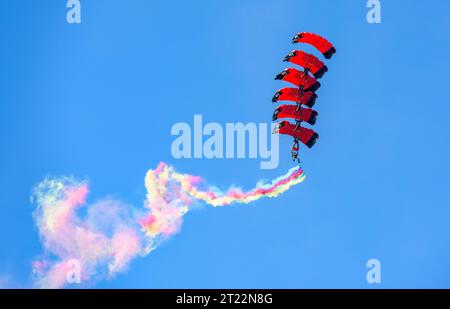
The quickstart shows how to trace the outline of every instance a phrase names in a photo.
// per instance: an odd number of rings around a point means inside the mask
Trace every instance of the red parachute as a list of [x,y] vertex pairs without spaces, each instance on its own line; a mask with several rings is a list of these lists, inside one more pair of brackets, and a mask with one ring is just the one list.
[[284,59],[285,62],[290,62],[298,65],[302,67],[309,72],[313,74],[315,78],[321,78],[328,70],[327,66],[315,56],[304,52],[299,50],[294,50],[287,55]]
[[[295,120],[295,124],[283,119],[273,132],[294,137],[294,143],[292,147],[292,159],[300,163],[298,156],[299,146],[299,141],[310,148],[315,144],[319,136],[314,130],[302,126],[302,121],[312,125],[316,123],[318,112],[310,108],[308,108],[302,106],[313,107],[318,96],[315,92],[319,89],[321,85],[316,79],[320,78],[329,70],[323,62],[313,55],[304,52],[300,50],[294,50],[287,55],[284,60],[300,66],[304,69],[303,72],[293,68],[288,68],[284,70],[275,77],[276,80],[282,80],[292,84],[297,88],[283,88],[277,91],[273,97],[271,102],[286,101],[295,102],[295,105],[286,104],[278,106],[275,110],[272,117],[274,121],[284,118],[289,118]],[[291,42],[296,43],[305,43],[315,46],[328,60],[337,51],[332,44],[322,37],[312,33],[306,32],[297,33]],[[310,76],[311,73],[314,77]]]
[[276,75],[275,80],[282,80],[290,83],[297,87],[301,87],[305,91],[309,91],[314,92],[320,88],[321,84],[317,80],[306,73],[298,70],[294,68],[288,68]]
[[313,107],[318,96],[313,92],[310,91],[304,92],[296,88],[282,88],[275,93],[272,99],[272,102],[285,101],[291,101],[301,105],[305,105],[309,107]]
[[289,135],[299,140],[309,148],[310,148],[314,145],[316,141],[319,136],[314,130],[296,125],[289,122],[283,119],[278,125],[278,127],[275,127],[274,133]]
[[298,32],[300,33],[296,34],[292,40],[292,43],[304,43],[309,44],[313,46],[323,54],[326,59],[330,59],[332,56],[336,51],[336,50],[332,44],[324,38],[316,34],[308,32]]
[[274,112],[273,117],[273,121],[283,118],[289,118],[294,119],[297,121],[306,122],[312,125],[316,123],[318,112],[312,109],[308,108],[298,107],[294,105],[280,105]]

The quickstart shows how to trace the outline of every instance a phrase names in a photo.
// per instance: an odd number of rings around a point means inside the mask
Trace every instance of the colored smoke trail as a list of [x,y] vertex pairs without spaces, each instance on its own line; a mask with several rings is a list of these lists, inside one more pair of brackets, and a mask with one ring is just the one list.
[[[69,177],[51,179],[45,179],[34,188],[33,199],[37,206],[33,215],[41,240],[44,252],[41,257],[33,262],[34,283],[36,287],[47,288],[60,288],[70,282],[69,277],[76,261],[81,269],[79,281],[88,282],[102,278],[108,278],[121,271],[125,270],[131,260],[136,256],[145,252],[146,240],[140,233],[132,207],[119,201],[110,198],[106,198],[93,204],[86,204],[86,198],[89,190],[87,182],[81,182]],[[84,215],[80,214],[81,210],[85,211]]]
[[209,186],[201,177],[178,173],[174,168],[161,162],[156,169],[148,171],[145,180],[147,195],[143,209],[137,209],[130,205],[108,197],[89,205],[86,201],[89,190],[87,182],[65,177],[44,180],[34,188],[33,199],[37,206],[34,216],[44,250],[42,256],[32,263],[36,287],[55,288],[64,287],[68,282],[68,276],[73,274],[73,261],[79,262],[80,280],[85,283],[111,278],[116,274],[125,271],[134,257],[147,255],[163,241],[179,231],[185,214],[200,201],[215,207],[236,204],[247,204],[265,197],[276,197],[305,179],[303,171],[298,168],[292,168],[285,174],[267,183],[259,181],[254,189],[244,192],[241,188],[232,187],[224,192],[213,186]]
[[231,188],[224,192],[215,187],[206,185],[201,177],[177,173],[173,167],[169,166],[164,163],[160,163],[156,170],[148,170],[145,180],[145,184],[147,191],[147,198],[145,202],[145,207],[150,210],[147,216],[143,219],[139,221],[148,236],[153,237],[163,236],[164,237],[170,236],[178,231],[181,224],[182,217],[189,211],[191,205],[198,201],[204,202],[215,207],[229,205],[234,203],[245,204],[252,202],[264,197],[275,197],[289,189],[290,187],[303,181],[306,177],[301,169],[297,167],[292,168],[285,174],[275,179],[270,183],[258,182],[255,188],[247,192],[243,192],[241,188]]

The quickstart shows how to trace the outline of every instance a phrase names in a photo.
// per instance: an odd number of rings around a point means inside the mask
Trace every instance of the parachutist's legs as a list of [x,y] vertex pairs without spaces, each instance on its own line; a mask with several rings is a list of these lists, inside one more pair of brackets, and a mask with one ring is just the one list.
[[293,161],[295,162],[297,160],[299,162],[298,154],[299,148],[299,142],[297,138],[294,139],[294,144],[293,144],[291,153]]

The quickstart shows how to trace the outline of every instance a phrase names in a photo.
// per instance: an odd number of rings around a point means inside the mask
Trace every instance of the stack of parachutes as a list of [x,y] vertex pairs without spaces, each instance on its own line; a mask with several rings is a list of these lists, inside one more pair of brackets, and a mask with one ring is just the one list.
[[[284,118],[294,119],[295,123],[292,123],[286,120],[281,121],[275,129],[273,133],[285,134],[294,137],[294,143],[292,149],[292,159],[298,161],[299,141],[310,148],[314,145],[319,136],[315,131],[309,128],[302,127],[301,123],[305,122],[311,125],[315,125],[318,114],[316,110],[312,109],[318,97],[316,91],[322,86],[318,81],[328,70],[327,66],[315,56],[304,52],[300,50],[294,50],[287,55],[284,59],[285,62],[289,62],[299,66],[304,70],[299,70],[293,67],[285,69],[274,78],[277,80],[283,80],[295,86],[283,88],[277,91],[272,100],[273,102],[284,101],[290,101],[296,104],[286,104],[278,106],[274,112],[273,117],[273,121]],[[292,43],[304,43],[312,45],[321,52],[326,59],[330,59],[336,50],[332,44],[324,38],[318,35],[307,32],[300,32],[294,36]]]

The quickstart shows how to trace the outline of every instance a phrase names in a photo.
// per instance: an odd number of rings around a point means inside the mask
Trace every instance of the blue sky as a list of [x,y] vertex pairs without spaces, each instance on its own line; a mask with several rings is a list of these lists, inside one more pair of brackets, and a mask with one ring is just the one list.
[[[382,1],[382,24],[367,24],[366,0],[316,1],[156,1],[82,0],[82,24],[67,25],[65,1],[21,0],[0,2],[1,47],[0,52],[0,277],[11,286],[25,286],[29,281],[32,261],[42,250],[31,215],[33,209],[29,200],[32,187],[47,175],[74,175],[91,181],[91,202],[110,194],[140,207],[145,196],[143,180],[146,171],[162,161],[175,165],[179,171],[204,176],[210,182],[226,189],[231,183],[251,188],[259,178],[274,178],[291,167],[290,153],[291,139],[281,137],[280,167],[275,170],[259,170],[259,160],[174,160],[170,152],[172,124],[180,121],[192,123],[194,114],[202,114],[205,122],[270,122],[274,106],[271,102],[272,93],[286,84],[272,78],[286,66],[281,60],[292,49],[291,38],[297,31],[311,31],[324,35],[336,45],[337,53],[328,63],[329,71],[322,80],[316,107],[320,114],[316,127],[321,137],[313,150],[302,149],[302,159],[308,180],[276,199],[266,199],[247,206],[193,211],[186,216],[182,231],[146,258],[134,260],[127,273],[94,286],[102,288],[450,288],[450,190],[450,138],[448,73],[450,68],[449,3],[445,1]],[[367,284],[365,263],[372,258],[380,259],[382,267],[382,285]]]

